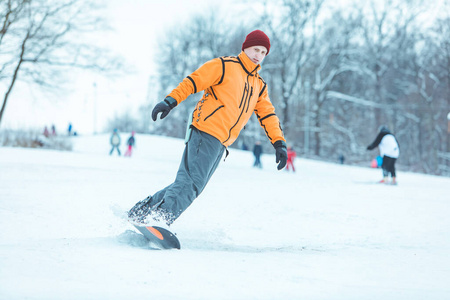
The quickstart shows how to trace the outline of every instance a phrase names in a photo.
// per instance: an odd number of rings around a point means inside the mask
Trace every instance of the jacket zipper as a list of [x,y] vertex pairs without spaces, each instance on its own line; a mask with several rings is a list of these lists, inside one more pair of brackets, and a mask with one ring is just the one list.
[[205,121],[214,114],[220,109],[224,107],[224,105],[222,105],[220,106],[214,110],[211,114],[207,116],[204,120]]
[[[240,114],[235,124],[229,129],[229,133],[228,137],[223,143],[227,142],[230,139],[232,130],[234,129],[239,122],[245,110],[247,112],[248,110],[251,98],[251,96],[253,93],[253,87],[249,84],[248,79],[250,75],[251,74],[247,75],[247,81],[245,85],[243,96],[241,103],[239,107],[240,109],[242,107]],[[251,90],[248,89],[249,85],[251,87]],[[242,104],[242,100],[244,100],[243,103],[244,101],[243,106]],[[247,110],[246,108],[247,105]]]
[[246,113],[247,113],[249,108],[250,100],[253,94],[253,87],[251,87],[250,94],[249,98],[248,99]]
[[243,94],[241,100],[239,107],[240,108],[242,107],[244,100],[247,96],[248,95],[247,90],[248,92],[248,84],[246,83],[245,85]]

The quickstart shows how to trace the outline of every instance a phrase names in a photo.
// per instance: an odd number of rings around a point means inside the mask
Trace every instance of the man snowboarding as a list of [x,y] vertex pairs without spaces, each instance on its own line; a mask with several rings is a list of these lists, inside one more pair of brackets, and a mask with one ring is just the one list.
[[378,183],[388,183],[388,177],[391,173],[392,180],[392,184],[397,185],[395,166],[396,161],[399,156],[399,146],[397,141],[395,137],[389,130],[386,126],[382,126],[379,128],[379,132],[373,143],[368,146],[366,150],[371,150],[378,146],[382,159],[382,163],[381,167],[383,172],[383,179]]
[[248,34],[242,46],[242,52],[237,56],[228,56],[216,58],[208,61],[187,77],[161,102],[156,105],[152,112],[152,118],[155,122],[160,112],[160,119],[165,118],[169,113],[173,109],[190,95],[204,90],[203,95],[192,114],[192,123],[188,130],[186,145],[175,181],[168,186],[136,204],[128,213],[129,221],[135,224],[152,224],[159,221],[170,225],[184,212],[201,193],[216,169],[225,151],[236,139],[254,112],[266,134],[275,149],[277,166],[279,171],[285,167],[287,159],[286,143],[279,120],[275,113],[275,109],[270,101],[266,82],[258,75],[263,60],[270,50],[270,41],[266,34],[258,29]]

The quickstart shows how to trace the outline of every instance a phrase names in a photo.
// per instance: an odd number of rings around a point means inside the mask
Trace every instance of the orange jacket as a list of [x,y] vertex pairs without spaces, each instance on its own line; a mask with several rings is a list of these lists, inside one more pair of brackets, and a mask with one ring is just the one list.
[[178,104],[194,93],[204,91],[203,97],[199,101],[193,113],[192,125],[201,131],[205,132],[217,138],[226,148],[234,142],[254,111],[261,125],[272,144],[279,140],[285,141],[279,120],[275,113],[275,109],[269,99],[266,82],[257,73],[261,66],[253,63],[243,51],[236,57],[228,56],[216,58],[207,62],[186,78],[168,95],[176,100]]

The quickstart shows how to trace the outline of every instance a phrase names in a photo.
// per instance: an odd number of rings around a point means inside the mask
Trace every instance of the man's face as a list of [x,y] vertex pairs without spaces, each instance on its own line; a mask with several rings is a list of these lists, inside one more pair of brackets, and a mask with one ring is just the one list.
[[267,53],[267,48],[263,46],[253,46],[244,49],[244,53],[250,58],[250,60],[256,64],[261,64]]

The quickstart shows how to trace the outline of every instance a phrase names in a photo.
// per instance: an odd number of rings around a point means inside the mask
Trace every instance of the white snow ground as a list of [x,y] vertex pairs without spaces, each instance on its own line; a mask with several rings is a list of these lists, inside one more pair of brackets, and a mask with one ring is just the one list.
[[296,160],[297,174],[277,170],[273,153],[263,156],[263,170],[252,168],[253,158],[251,153],[232,149],[229,157],[222,163],[204,192],[172,226],[182,244],[182,250],[157,251],[147,249],[140,236],[118,214],[142,199],[171,183],[175,176],[184,146],[181,140],[151,136],[137,135],[137,147],[132,158],[109,156],[109,134],[74,138],[74,152],[0,147],[0,299],[305,299],[450,299],[450,178],[399,172],[399,187],[368,184],[381,178],[380,170],[337,165],[301,159]]

